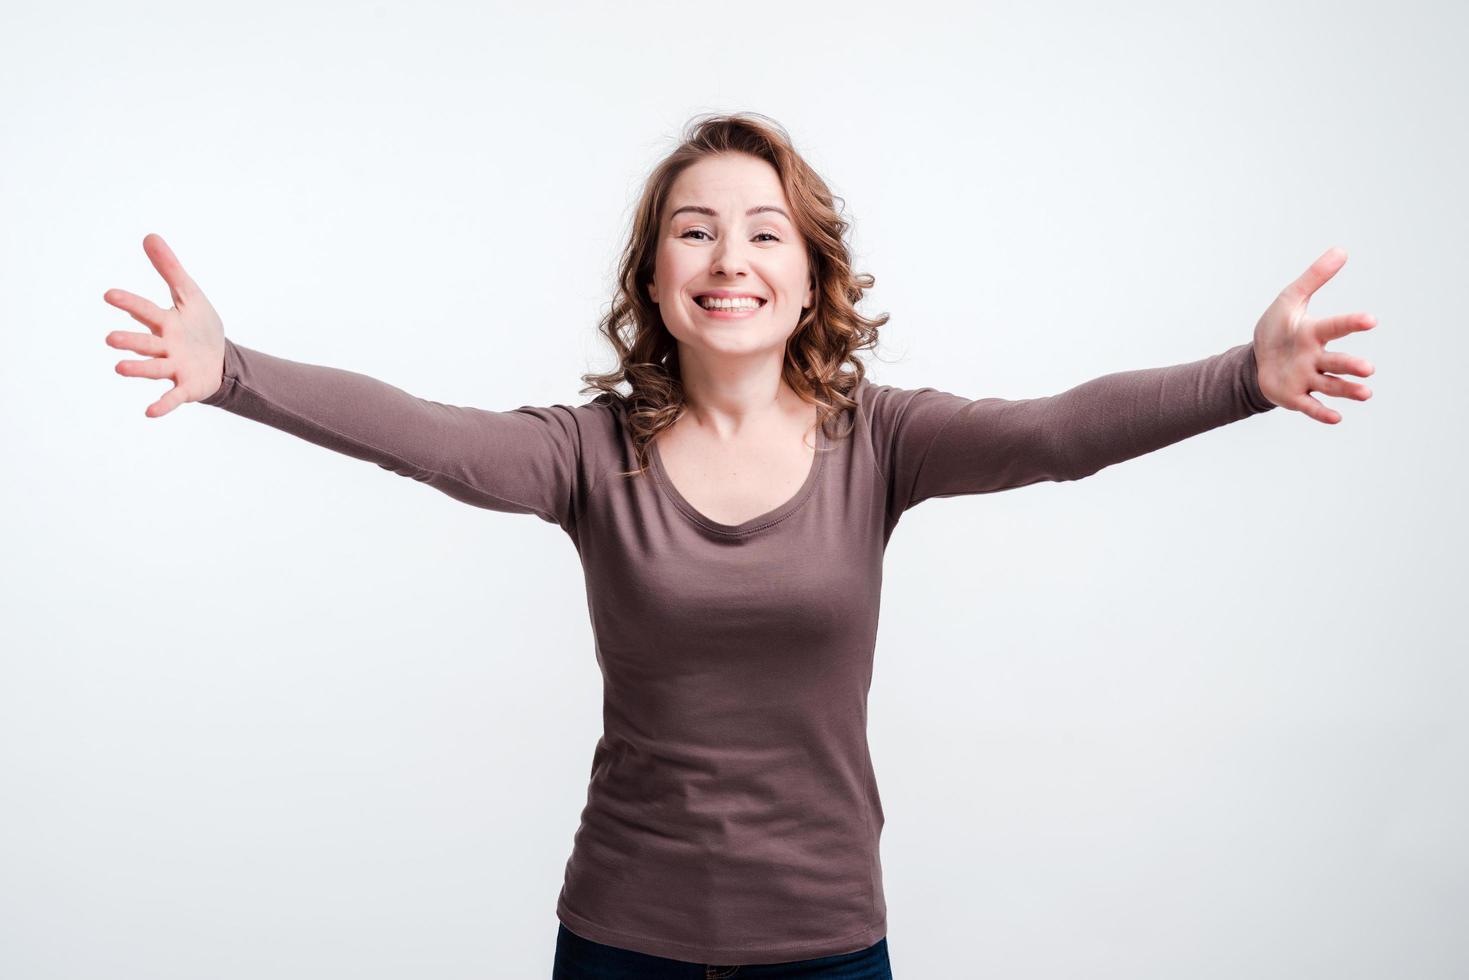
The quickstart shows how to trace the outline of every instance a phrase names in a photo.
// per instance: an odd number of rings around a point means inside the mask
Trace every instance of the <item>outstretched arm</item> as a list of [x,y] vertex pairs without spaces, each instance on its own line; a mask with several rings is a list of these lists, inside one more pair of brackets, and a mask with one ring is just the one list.
[[565,406],[528,406],[509,411],[493,411],[424,399],[370,376],[333,367],[296,362],[247,348],[226,339],[223,380],[218,390],[200,402],[277,428],[313,443],[424,483],[463,502],[501,512],[532,513],[569,529],[581,468],[578,410]]
[[493,510],[535,514],[570,531],[588,468],[583,452],[582,426],[603,424],[595,408],[583,406],[522,407],[508,412],[449,405],[421,398],[363,374],[287,360],[236,345],[224,336],[222,321],[202,291],[159,235],[145,237],[144,250],[168,286],[175,306],[166,310],[126,290],[109,289],[103,298],[149,328],[147,333],[114,331],[105,338],[109,346],[146,355],[144,359],[119,361],[115,370],[129,376],[174,381],[173,387],[145,411],[155,419],[190,401],[216,406],[427,484],[462,501]]
[[1055,395],[1013,400],[994,397],[971,399],[926,388],[910,401],[903,419],[900,446],[908,446],[906,460],[900,447],[894,476],[903,510],[929,498],[1002,491],[1044,481],[1059,482],[1083,479],[1108,466],[1137,457],[1214,428],[1274,408],[1258,388],[1252,344],[1243,344],[1211,357],[1183,364],[1119,372],[1095,378]]
[[1374,368],[1363,359],[1323,350],[1327,341],[1376,324],[1366,313],[1315,320],[1305,316],[1305,301],[1344,263],[1346,253],[1331,249],[1277,298],[1258,323],[1253,341],[1191,363],[1108,374],[1047,397],[1013,400],[994,398],[970,399],[932,388],[909,390],[875,386],[870,407],[875,452],[889,484],[888,517],[890,529],[903,511],[929,498],[994,492],[1042,482],[1080,480],[1106,467],[1281,405],[1334,425],[1341,417],[1312,398],[1309,390],[1365,400],[1371,391],[1323,372],[1371,374]]

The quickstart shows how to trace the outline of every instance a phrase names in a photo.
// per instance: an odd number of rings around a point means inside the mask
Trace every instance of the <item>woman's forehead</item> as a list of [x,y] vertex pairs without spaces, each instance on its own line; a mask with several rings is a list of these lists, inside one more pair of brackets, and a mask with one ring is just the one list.
[[784,208],[786,202],[778,175],[769,162],[742,154],[734,155],[726,154],[701,160],[691,165],[677,176],[670,191],[670,202],[675,207],[687,204],[710,206],[721,209],[747,202],[749,206],[763,202],[754,199],[760,198]]

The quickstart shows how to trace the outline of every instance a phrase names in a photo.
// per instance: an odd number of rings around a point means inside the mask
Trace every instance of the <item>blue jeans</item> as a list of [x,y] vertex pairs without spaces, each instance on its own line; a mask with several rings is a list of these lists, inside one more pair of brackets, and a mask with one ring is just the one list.
[[886,937],[864,950],[810,959],[771,964],[737,965],[709,965],[653,956],[591,941],[576,934],[560,923],[557,937],[552,980],[710,980],[728,978],[736,980],[873,980],[892,980]]

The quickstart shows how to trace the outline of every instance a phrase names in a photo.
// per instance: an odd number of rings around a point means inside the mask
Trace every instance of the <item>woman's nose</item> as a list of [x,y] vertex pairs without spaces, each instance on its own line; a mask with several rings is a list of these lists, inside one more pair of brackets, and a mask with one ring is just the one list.
[[746,268],[747,263],[743,253],[737,244],[726,243],[718,244],[711,255],[711,270],[728,272],[732,270],[740,270]]

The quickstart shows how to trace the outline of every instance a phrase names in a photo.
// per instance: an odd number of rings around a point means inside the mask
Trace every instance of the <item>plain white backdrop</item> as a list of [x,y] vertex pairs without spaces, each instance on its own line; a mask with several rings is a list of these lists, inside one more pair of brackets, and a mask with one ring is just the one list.
[[696,112],[752,110],[777,119],[846,203],[857,269],[877,278],[861,309],[893,314],[870,374],[881,383],[1016,398],[1055,393],[1104,373],[1197,360],[1246,341],[1275,294],[1333,244],[1350,258],[1311,303],[1311,314],[1373,312],[1378,327],[1332,345],[1376,364],[1371,402],[1317,396],[1346,417],[1334,427],[1279,408],[1069,483],[927,502],[906,515],[888,550],[869,733],[886,815],[882,852],[896,977],[1448,979],[1469,974],[1469,674],[1463,628],[1466,195],[1463,173],[1469,15],[1456,3],[1244,3],[877,4],[9,3],[0,17],[0,268],[7,351],[1,362],[0,975],[18,980],[548,977],[558,894],[601,726],[600,685],[575,548],[553,524],[467,506],[415,482],[204,405],[144,417],[169,383],[117,376],[108,331],[144,329],[100,297],[114,286],[170,303],[140,244],[150,231],[164,236],[241,344],[279,356],[368,373],[428,399],[499,409],[581,401],[579,375],[612,363],[596,330],[641,181]]

